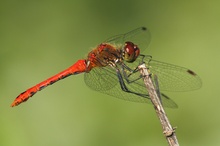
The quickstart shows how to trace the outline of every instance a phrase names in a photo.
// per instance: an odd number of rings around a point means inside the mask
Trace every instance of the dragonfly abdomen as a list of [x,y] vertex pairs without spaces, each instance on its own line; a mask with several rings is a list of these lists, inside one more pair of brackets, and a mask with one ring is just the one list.
[[23,92],[18,96],[16,98],[12,104],[11,103],[12,108],[14,106],[20,105],[19,104],[26,101],[36,93],[39,91],[52,84],[71,75],[75,75],[80,73],[85,72],[86,68],[86,61],[84,60],[78,60],[76,63],[67,69],[59,73],[36,85]]

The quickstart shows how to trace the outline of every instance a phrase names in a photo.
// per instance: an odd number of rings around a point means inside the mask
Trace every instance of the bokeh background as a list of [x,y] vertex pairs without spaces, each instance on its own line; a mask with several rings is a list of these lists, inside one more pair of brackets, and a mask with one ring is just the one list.
[[83,0],[79,1],[69,0],[58,1],[54,0],[34,1],[0,0],[0,85],[1,89],[0,96],[0,146],[70,146],[74,145],[85,146],[125,146],[168,145],[162,133],[162,129],[152,105],[125,101],[93,91],[85,85],[83,74],[69,77],[38,93],[27,102],[12,109],[10,105],[17,95],[26,89],[70,66],[79,59],[85,58],[90,49],[109,37],[118,34],[124,33],[140,26],[146,26],[151,30],[152,39],[150,47],[143,53],[152,55],[154,59],[190,68],[200,75],[204,83],[200,90],[189,92],[165,92],[179,105],[179,109],[166,109],[169,118],[173,126],[177,126],[176,132],[180,144],[189,146],[204,145],[215,146],[220,144],[220,118],[219,77],[220,69],[219,65],[220,59],[220,2],[212,0],[189,1],[137,0],[130,1],[122,0],[103,1],[99,0]]

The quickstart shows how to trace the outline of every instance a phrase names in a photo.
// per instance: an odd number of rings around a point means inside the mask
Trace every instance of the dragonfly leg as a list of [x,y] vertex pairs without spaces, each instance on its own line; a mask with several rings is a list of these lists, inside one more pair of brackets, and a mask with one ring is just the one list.
[[[131,74],[139,71],[138,66],[134,69],[129,68],[126,64],[122,64],[122,67],[126,69],[131,73],[127,75],[129,77]],[[144,63],[145,63],[144,60],[144,58],[150,58],[147,60],[150,60],[146,63],[149,63],[151,61],[152,57],[151,55],[145,55],[141,54],[140,53],[139,58],[140,56],[142,61],[138,64],[140,65]]]
[[152,56],[150,55],[146,55],[140,54],[139,56],[143,58],[141,60],[143,61],[139,64],[144,63],[145,63],[144,60],[146,58],[148,58],[148,62],[146,63],[148,63],[152,60]]
[[[137,69],[133,70],[134,71],[128,74],[126,72],[124,68],[122,66],[122,69],[123,75],[125,79],[128,84],[132,83],[138,80],[143,78],[145,76],[140,75],[140,76],[136,78],[131,80],[131,79],[128,78],[133,74],[134,74],[140,70],[135,70]],[[150,73],[150,75],[151,75],[151,74]]]
[[129,90],[125,84],[122,76],[119,69],[116,69],[116,71],[119,81],[121,88],[124,92],[131,93],[142,97],[147,98],[149,99],[149,95],[147,94],[143,94],[135,92]]
[[[161,104],[164,104],[162,102],[161,95],[159,87],[158,79],[157,75],[154,74],[153,77],[154,82],[157,94],[160,100]],[[152,77],[152,74],[151,75]]]
[[[139,72],[138,66],[134,69],[129,68],[126,64],[122,64],[122,69],[123,75],[125,79],[127,82],[127,83],[131,83],[136,81],[142,78],[143,76],[141,75],[135,79],[130,80],[129,78],[131,75],[137,73],[135,72]],[[147,64],[149,64],[150,60],[151,62],[152,56],[148,55],[143,55],[141,53],[139,57],[141,57],[141,63],[140,61],[139,65],[145,63],[144,60],[144,58],[149,58]],[[129,71],[129,72],[128,74],[125,70]]]

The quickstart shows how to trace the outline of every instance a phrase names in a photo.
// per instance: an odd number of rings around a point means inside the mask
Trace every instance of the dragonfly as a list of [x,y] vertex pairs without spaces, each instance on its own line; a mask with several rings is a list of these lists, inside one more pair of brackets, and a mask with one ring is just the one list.
[[[189,91],[199,89],[202,84],[200,77],[193,71],[187,68],[155,60],[153,60],[151,55],[146,55],[140,54],[150,45],[151,37],[149,29],[145,27],[140,27],[129,32],[111,37],[95,47],[89,52],[86,59],[81,59],[65,70],[49,78],[30,88],[18,95],[11,105],[12,108],[26,101],[36,93],[60,80],[70,76],[71,75],[77,75],[84,72],[84,80],[87,86],[92,89],[99,92],[122,99],[130,101],[147,103],[151,104],[150,98],[138,69],[138,66],[144,62],[151,74],[157,76],[157,80],[155,84],[158,83],[161,91]],[[161,101],[164,107],[173,108],[177,108],[178,106],[173,100],[163,93],[161,93]]]

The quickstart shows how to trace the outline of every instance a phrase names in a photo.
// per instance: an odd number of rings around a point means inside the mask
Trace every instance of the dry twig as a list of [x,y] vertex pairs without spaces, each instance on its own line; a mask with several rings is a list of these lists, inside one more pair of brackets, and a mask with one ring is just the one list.
[[139,65],[138,69],[139,67],[140,72],[144,78],[143,77],[144,82],[149,94],[151,101],[154,106],[155,110],[160,121],[163,129],[163,133],[165,136],[170,146],[179,146],[177,138],[175,133],[175,129],[173,129],[167,117],[163,107],[162,105],[159,96],[161,95],[158,95],[159,89],[157,90],[154,86],[151,76],[148,71],[144,63],[140,65]]

